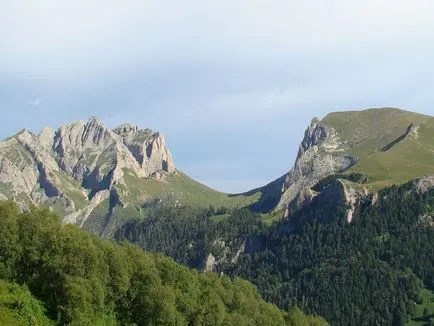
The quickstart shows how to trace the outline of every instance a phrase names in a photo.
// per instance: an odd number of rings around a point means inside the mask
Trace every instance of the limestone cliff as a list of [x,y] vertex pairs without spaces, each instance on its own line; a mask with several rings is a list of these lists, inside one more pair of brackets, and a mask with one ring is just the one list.
[[115,133],[120,136],[124,144],[130,151],[137,161],[143,170],[147,171],[148,175],[151,175],[156,172],[175,173],[175,168],[172,156],[168,149],[163,135],[158,132],[153,132],[149,129],[140,129],[136,126],[128,124],[124,124],[113,130]]
[[303,209],[303,220],[307,220],[311,219],[315,216],[320,216],[329,217],[334,214],[329,214],[338,207],[345,209],[345,217],[347,222],[350,223],[353,221],[355,210],[360,201],[368,198],[369,194],[368,190],[363,185],[351,182],[344,179],[333,179],[323,187],[320,192],[315,191],[311,189],[303,189],[286,208],[287,216],[291,221],[292,216],[299,211]]
[[[93,116],[87,122],[77,121],[57,129],[45,128],[36,136],[26,129],[0,143],[0,198],[17,200],[23,208],[33,204],[55,208],[65,216],[65,221],[82,225],[97,206],[109,197],[108,193],[117,193],[114,185],[126,185],[124,175],[126,170],[130,178],[144,179],[149,178],[163,179],[166,175],[176,173],[172,157],[163,136],[159,133],[129,125],[124,125],[113,130],[109,129]],[[123,202],[119,197],[117,203]]]
[[282,189],[282,196],[277,206],[277,209],[284,209],[286,216],[297,209],[297,202],[303,201],[305,197],[310,198],[314,194],[309,194],[309,190],[319,181],[324,178],[333,174],[347,169],[357,162],[357,159],[345,151],[345,144],[338,132],[333,128],[322,124],[316,121],[312,122],[305,132],[304,137],[300,145],[297,157],[293,167],[285,179]]

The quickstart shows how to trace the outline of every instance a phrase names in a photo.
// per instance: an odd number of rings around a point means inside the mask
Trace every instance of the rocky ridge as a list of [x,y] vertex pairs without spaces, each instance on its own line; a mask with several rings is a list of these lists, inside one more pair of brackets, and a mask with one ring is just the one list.
[[138,178],[153,178],[163,181],[165,176],[176,173],[172,157],[164,138],[160,133],[130,125],[123,125],[113,130],[109,129],[93,116],[87,122],[79,121],[63,126],[57,129],[45,128],[36,136],[25,129],[0,143],[0,197],[15,200],[25,209],[33,204],[43,206],[60,206],[66,222],[82,225],[94,208],[102,201],[109,197],[116,184],[125,184],[124,171]]
[[311,201],[317,194],[310,189],[324,178],[347,169],[357,162],[357,158],[351,155],[345,151],[346,145],[339,134],[334,128],[322,124],[315,119],[306,130],[302,141],[300,145],[297,157],[293,167],[286,177],[282,187],[282,195],[276,209],[285,211],[285,218],[303,206]]
[[[275,211],[282,211],[287,219],[301,208],[320,198],[323,190],[330,192],[333,188],[339,195],[347,207],[353,207],[357,201],[367,196],[368,191],[374,193],[380,189],[395,184],[402,184],[425,175],[431,175],[434,171],[434,143],[431,136],[434,131],[434,117],[392,108],[378,108],[359,111],[332,112],[320,120],[315,118],[306,130],[293,166],[283,182],[281,196],[279,202],[275,207]],[[316,184],[341,178],[346,190],[342,191],[342,186],[318,190]],[[364,180],[351,180],[350,175],[358,175]],[[347,220],[352,221],[351,208],[348,214]],[[427,183],[426,179],[421,186]]]

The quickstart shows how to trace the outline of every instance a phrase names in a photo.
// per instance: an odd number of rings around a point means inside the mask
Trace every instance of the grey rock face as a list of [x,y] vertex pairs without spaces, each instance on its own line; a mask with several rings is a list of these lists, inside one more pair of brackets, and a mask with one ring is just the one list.
[[300,209],[311,204],[318,194],[309,188],[303,188],[287,206],[285,212],[285,217],[291,216],[291,215],[295,213]]
[[151,175],[155,172],[175,173],[175,168],[172,156],[168,149],[163,136],[158,132],[153,132],[149,129],[140,129],[136,126],[128,124],[125,124],[113,130],[117,134],[121,137],[124,144],[131,152],[139,164],[141,168],[147,171],[148,175]]
[[54,144],[55,132],[57,132],[53,129],[48,127],[45,127],[39,134],[38,136],[39,142],[45,149],[49,151],[52,150],[53,144]]
[[[115,184],[124,184],[124,170],[138,178],[151,178],[162,179],[168,174],[175,173],[175,168],[171,154],[162,135],[157,132],[154,133],[148,129],[140,129],[135,126],[124,125],[114,130],[109,129],[93,117],[86,122],[78,121],[55,130],[50,128],[44,128],[37,136],[25,130],[0,143],[0,198],[18,199],[27,205],[59,202],[67,216],[65,221],[82,225],[91,213],[103,200],[107,199]],[[85,203],[84,207],[76,208],[77,198],[81,203]]]
[[282,188],[282,196],[279,203],[276,208],[285,210],[286,217],[297,209],[297,202],[303,201],[300,197],[305,197],[308,193],[309,189],[322,179],[328,176],[346,169],[356,163],[357,159],[345,152],[345,145],[337,131],[330,127],[316,122],[312,122],[305,132],[304,138],[300,145],[297,157],[294,166],[287,176]]
[[204,263],[204,267],[203,265],[202,271],[207,272],[211,272],[215,271],[216,264],[216,260],[214,256],[210,253],[207,257],[206,261]]
[[426,176],[416,181],[416,190],[419,192],[423,193],[428,191],[433,188],[434,188],[434,175],[429,175],[431,176]]
[[329,206],[338,205],[347,207],[346,214],[346,219],[349,224],[353,221],[353,216],[357,203],[362,199],[368,197],[368,190],[361,185],[350,184],[343,180],[338,179],[329,184],[316,198],[319,202],[320,206]]
[[102,190],[97,192],[88,205],[83,208],[76,211],[64,217],[63,222],[71,224],[76,224],[82,227],[94,209],[104,200],[109,198],[110,194],[110,190]]
[[95,190],[108,189],[118,180],[122,178],[123,174],[122,168],[133,170],[138,177],[145,177],[146,173],[142,170],[132,154],[123,144],[118,135],[113,132],[102,124],[95,118],[91,118],[86,124],[80,121],[60,128],[56,133],[53,148],[53,154],[62,170],[84,184],[85,187]]
[[217,249],[218,253],[209,253],[206,257],[202,263],[200,267],[201,271],[206,272],[218,272],[221,265],[230,264],[236,264],[239,258],[246,250],[246,245],[247,241],[242,241],[239,245],[239,247],[235,250],[231,248],[235,239],[229,240],[229,243],[227,243],[220,238],[217,238],[212,243],[212,248]]
[[[302,191],[293,202],[290,203],[287,209],[289,216],[303,208],[308,207],[312,204],[315,204],[317,212],[319,210],[324,212],[323,216],[330,216],[328,212],[336,206],[340,206],[346,208],[346,219],[348,223],[352,223],[356,206],[361,200],[368,197],[368,190],[360,184],[355,184],[348,182],[345,180],[338,179],[331,182],[323,188],[321,192],[315,192],[310,189]],[[305,218],[310,218],[309,210]]]

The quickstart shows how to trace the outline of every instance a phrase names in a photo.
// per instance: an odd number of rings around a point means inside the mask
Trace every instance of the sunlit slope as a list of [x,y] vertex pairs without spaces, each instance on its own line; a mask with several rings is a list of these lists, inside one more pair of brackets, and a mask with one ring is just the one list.
[[350,170],[360,172],[368,176],[368,185],[378,188],[393,184],[399,184],[420,176],[434,173],[434,117],[391,108],[383,108],[360,111],[338,112],[327,115],[320,123],[333,127],[340,134],[345,145],[345,151],[356,157],[358,161]]
[[167,176],[165,180],[161,181],[150,179],[137,179],[131,171],[124,171],[126,186],[124,190],[123,186],[119,186],[120,193],[125,195],[125,200],[135,204],[151,204],[155,201],[163,201],[174,204],[195,206],[200,207],[206,207],[210,205],[217,207],[221,206],[230,207],[240,207],[247,206],[256,201],[260,198],[260,191],[249,194],[232,195],[217,191],[196,181],[179,171],[174,175]]

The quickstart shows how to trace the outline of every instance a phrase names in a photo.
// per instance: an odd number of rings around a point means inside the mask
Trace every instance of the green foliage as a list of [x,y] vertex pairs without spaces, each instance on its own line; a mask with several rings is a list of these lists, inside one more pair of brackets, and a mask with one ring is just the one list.
[[368,178],[364,175],[361,173],[356,172],[352,172],[352,173],[345,174],[341,173],[334,174],[325,178],[321,180],[314,186],[311,189],[318,192],[322,191],[327,185],[336,180],[341,179],[347,180],[352,182],[354,183],[358,183],[362,184],[367,182]]
[[[285,309],[296,305],[305,311],[323,316],[334,325],[383,324],[403,324],[409,315],[422,318],[423,312],[416,306],[422,287],[434,288],[434,221],[434,190],[421,195],[413,190],[413,183],[399,187],[395,186],[381,191],[378,202],[374,207],[369,199],[361,203],[354,214],[353,222],[349,225],[346,220],[346,207],[323,207],[315,203],[272,228],[266,227],[261,217],[245,210],[234,210],[225,219],[216,222],[207,210],[195,210],[190,208],[176,209],[166,208],[155,212],[154,216],[144,221],[128,223],[119,229],[116,235],[119,240],[125,239],[134,242],[149,250],[160,251],[175,258],[180,263],[199,268],[210,252],[221,261],[216,269],[232,276],[240,276],[253,282],[267,300]],[[230,263],[234,254],[244,242],[246,249],[235,264]],[[363,183],[364,176],[355,174],[346,178]],[[224,243],[224,249],[215,244]]]
[[161,206],[150,215],[149,219],[127,222],[117,230],[115,237],[118,241],[127,240],[134,243],[147,250],[163,253],[173,258],[178,262],[196,268],[201,268],[204,261],[210,252],[218,259],[226,255],[229,262],[243,243],[255,240],[253,236],[265,233],[266,227],[259,216],[246,209],[237,209],[230,212],[227,208],[220,208],[216,210],[212,207],[205,209],[186,207],[175,207]]
[[306,311],[323,316],[334,325],[379,324],[399,324],[415,312],[414,302],[418,300],[420,291],[425,286],[433,290],[434,262],[433,242],[434,238],[433,217],[428,215],[434,206],[434,190],[421,195],[413,190],[411,183],[398,187],[394,186],[379,193],[380,202],[373,206],[370,200],[361,203],[356,212],[354,221],[349,225],[346,221],[344,211],[337,208],[326,213],[319,207],[311,206],[303,210],[289,220],[283,222],[267,236],[261,250],[243,255],[239,264],[230,273],[249,279],[256,285],[266,299],[284,308],[296,304]]
[[[0,262],[4,281],[0,281],[0,321],[2,325],[49,325],[53,324],[68,325],[231,325],[235,322],[239,325],[292,325],[285,322],[286,313],[262,300],[257,289],[248,282],[210,273],[204,274],[190,270],[159,254],[149,254],[129,244],[118,245],[101,239],[70,225],[63,226],[57,216],[47,210],[32,208],[30,212],[20,213],[15,205],[9,202],[0,202]],[[9,282],[15,282],[28,285],[29,291],[24,287]],[[37,299],[32,297],[29,290]]]
[[424,325],[429,321],[434,319],[434,292],[430,291],[427,289],[423,289],[421,293],[420,300],[418,300],[415,308],[415,312],[411,319],[410,319],[406,325],[411,326],[420,326]]
[[286,318],[287,323],[291,325],[304,326],[320,326],[327,325],[327,324],[323,319],[316,317],[310,316],[305,314],[296,306],[294,306],[289,312],[289,313]]
[[41,302],[40,302],[32,296],[28,289],[11,282],[0,280],[0,325],[11,326],[48,326],[54,324],[45,315],[45,310]]

